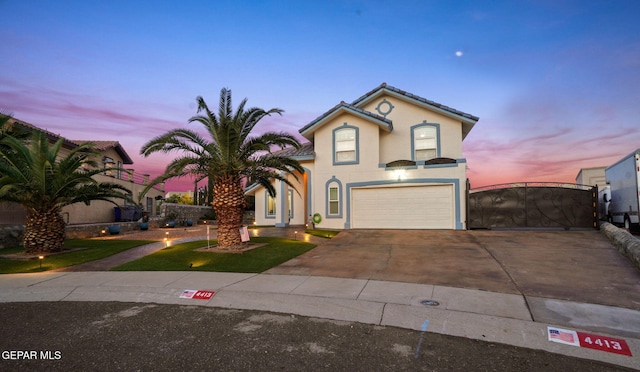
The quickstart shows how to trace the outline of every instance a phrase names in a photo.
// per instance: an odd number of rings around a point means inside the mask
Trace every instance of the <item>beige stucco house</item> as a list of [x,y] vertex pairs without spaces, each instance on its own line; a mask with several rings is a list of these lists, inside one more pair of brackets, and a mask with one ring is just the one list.
[[279,180],[275,186],[278,194],[272,199],[261,186],[248,186],[246,193],[255,196],[255,224],[260,225],[285,226],[310,224],[315,220],[315,227],[330,229],[466,229],[466,196],[467,190],[466,161],[462,156],[462,143],[479,118],[387,85],[383,84],[350,103],[341,102],[299,130],[308,141],[300,150],[286,149],[284,153],[298,160],[306,171],[298,176],[300,183],[295,190]]
[[[114,168],[102,174],[95,176],[96,181],[117,183],[129,189],[135,202],[139,202],[145,211],[153,215],[157,213],[156,199],[162,198],[164,194],[164,185],[160,184],[148,191],[143,197],[139,198],[140,194],[149,183],[149,174],[137,174],[131,167],[133,161],[118,141],[69,140],[61,136],[20,120],[11,119],[9,124],[27,132],[36,130],[45,133],[51,142],[64,138],[61,154],[64,155],[83,142],[93,142],[100,155],[95,161],[107,168]],[[114,204],[106,201],[92,201],[89,207],[83,203],[78,203],[65,207],[62,212],[63,217],[68,224],[81,224],[114,222],[116,218],[116,213],[114,209]],[[12,203],[0,203],[0,224],[23,224],[27,212],[21,207]],[[114,201],[121,207],[120,219],[124,218],[124,210],[133,204],[119,199]]]

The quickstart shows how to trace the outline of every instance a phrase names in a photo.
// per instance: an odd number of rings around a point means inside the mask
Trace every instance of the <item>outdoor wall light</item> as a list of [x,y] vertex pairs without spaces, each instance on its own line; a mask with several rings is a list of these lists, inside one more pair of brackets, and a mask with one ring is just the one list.
[[397,169],[393,171],[393,178],[398,180],[399,181],[400,181],[405,177],[406,171],[403,169]]

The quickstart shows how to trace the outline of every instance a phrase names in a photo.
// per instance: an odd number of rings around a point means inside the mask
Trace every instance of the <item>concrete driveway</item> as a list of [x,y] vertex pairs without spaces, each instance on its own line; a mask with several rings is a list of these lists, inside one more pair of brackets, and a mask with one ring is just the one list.
[[640,272],[612,246],[607,238],[597,230],[577,231],[521,231],[507,230],[497,231],[393,230],[346,230],[308,252],[266,272],[272,274],[310,275],[417,283],[484,290],[504,293],[523,294],[532,308],[545,299],[553,299],[612,306],[640,310]]

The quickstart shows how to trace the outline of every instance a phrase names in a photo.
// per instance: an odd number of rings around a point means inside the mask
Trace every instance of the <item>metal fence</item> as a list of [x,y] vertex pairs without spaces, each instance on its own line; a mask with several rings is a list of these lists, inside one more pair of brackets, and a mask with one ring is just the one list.
[[597,215],[597,187],[562,183],[536,183],[518,183],[488,186],[470,191],[469,196],[469,217],[468,226],[472,229],[497,228],[597,228],[598,224]]

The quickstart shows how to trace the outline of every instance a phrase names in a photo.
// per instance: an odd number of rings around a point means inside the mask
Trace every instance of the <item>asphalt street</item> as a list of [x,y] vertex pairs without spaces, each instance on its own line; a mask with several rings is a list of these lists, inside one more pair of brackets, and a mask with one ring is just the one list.
[[4,318],[0,340],[0,371],[48,370],[53,371],[89,370],[94,371],[134,370],[173,371],[180,370],[251,371],[301,371],[305,370],[366,371],[631,371],[622,367],[542,351],[427,332],[266,312],[194,306],[112,302],[28,302],[0,303],[0,310]]

